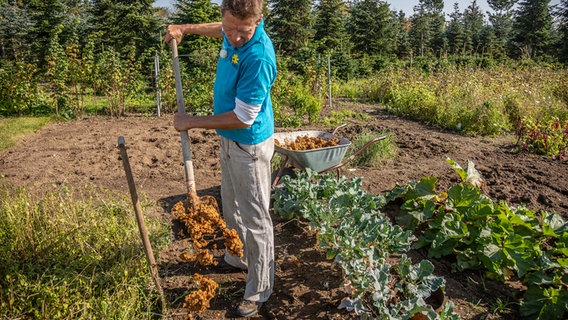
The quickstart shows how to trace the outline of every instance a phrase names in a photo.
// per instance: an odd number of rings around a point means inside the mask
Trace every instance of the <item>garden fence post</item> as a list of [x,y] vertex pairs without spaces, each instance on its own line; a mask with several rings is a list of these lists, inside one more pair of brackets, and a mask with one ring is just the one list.
[[332,98],[331,81],[331,72],[330,59],[330,55],[328,55],[328,83],[329,99],[330,111],[332,108]]
[[156,91],[156,95],[157,113],[158,117],[160,117],[161,107],[161,93],[159,85],[159,75],[160,71],[159,62],[159,57],[156,51],[155,56],[154,63],[155,85]]

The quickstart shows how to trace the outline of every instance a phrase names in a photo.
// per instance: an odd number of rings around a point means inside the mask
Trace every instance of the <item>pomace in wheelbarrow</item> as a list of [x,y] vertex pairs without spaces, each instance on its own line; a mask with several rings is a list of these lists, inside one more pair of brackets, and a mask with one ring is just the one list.
[[335,146],[339,145],[340,140],[337,138],[332,138],[328,140],[317,137],[312,137],[305,135],[301,136],[297,136],[294,141],[284,141],[284,145],[277,139],[275,139],[275,145],[286,149],[299,151],[302,150],[310,150],[322,148]]

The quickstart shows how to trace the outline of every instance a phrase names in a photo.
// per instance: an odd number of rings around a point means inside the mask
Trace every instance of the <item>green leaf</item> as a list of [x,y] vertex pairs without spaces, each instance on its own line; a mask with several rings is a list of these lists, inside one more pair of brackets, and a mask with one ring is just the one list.
[[422,177],[415,187],[409,190],[408,191],[404,199],[410,199],[421,198],[428,199],[432,198],[437,194],[436,187],[437,179],[433,177]]
[[479,259],[483,264],[487,270],[496,275],[501,281],[505,281],[504,268],[506,265],[507,257],[502,248],[494,244],[488,244],[479,251],[477,255]]
[[479,188],[481,188],[484,184],[484,182],[480,174],[475,167],[474,163],[472,161],[468,160],[467,161],[467,176],[465,181]]
[[455,251],[457,260],[456,265],[459,271],[460,270],[473,269],[477,268],[481,266],[481,263],[476,254],[471,248],[467,248],[463,251],[459,251],[457,250]]
[[414,270],[411,274],[411,278],[415,280],[427,277],[428,276],[432,275],[432,274],[434,270],[434,265],[428,260],[423,259],[419,264],[415,266]]
[[485,184],[480,174],[477,170],[473,162],[467,159],[467,170],[465,170],[455,161],[449,158],[446,159],[446,160],[458,174],[462,180],[462,181],[470,184],[476,187],[480,188]]
[[447,157],[446,162],[450,164],[455,171],[456,171],[462,180],[463,181],[465,181],[467,178],[467,172],[455,161]]
[[521,316],[531,319],[544,319],[549,320],[558,319],[562,319],[568,309],[568,291],[554,288],[543,288],[535,286],[529,286],[529,287],[524,296],[520,308]]
[[552,285],[554,281],[554,276],[552,275],[546,274],[542,271],[536,271],[526,276],[525,282],[530,285],[535,285],[541,287]]
[[399,198],[404,198],[407,192],[410,187],[409,184],[401,185],[397,183],[395,187],[387,193],[385,197],[387,201],[388,202],[392,202]]
[[568,223],[566,223],[560,215],[556,214],[551,214],[545,211],[541,214],[543,214],[543,225],[542,229],[544,235],[552,237],[557,238],[564,233],[568,231]]
[[471,207],[479,204],[483,204],[491,206],[495,205],[491,200],[481,193],[480,189],[472,185],[464,184],[460,184],[449,188],[448,193],[447,205],[450,209],[454,209],[461,213],[465,213],[469,211]]

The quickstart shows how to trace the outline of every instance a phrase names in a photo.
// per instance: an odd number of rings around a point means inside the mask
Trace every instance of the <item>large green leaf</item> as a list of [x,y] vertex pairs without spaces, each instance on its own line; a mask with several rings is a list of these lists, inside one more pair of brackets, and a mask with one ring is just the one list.
[[537,319],[548,320],[565,319],[564,316],[566,316],[568,308],[568,290],[564,289],[548,288],[543,288],[536,286],[529,286],[529,287],[525,294],[520,307],[520,311],[522,316],[527,319]]
[[475,167],[474,163],[467,159],[467,169],[465,170],[455,161],[449,158],[445,159],[453,168],[464,182],[469,183],[474,186],[480,188],[484,186],[484,182],[480,174]]
[[552,214],[545,211],[543,213],[543,227],[542,227],[544,235],[557,238],[564,233],[568,232],[568,224],[560,215],[556,214]]

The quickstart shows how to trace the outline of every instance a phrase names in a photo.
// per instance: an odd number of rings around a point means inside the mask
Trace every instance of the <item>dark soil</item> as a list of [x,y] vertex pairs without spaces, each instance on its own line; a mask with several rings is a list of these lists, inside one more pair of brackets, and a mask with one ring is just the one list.
[[[51,124],[25,138],[12,148],[0,154],[0,184],[7,184],[12,187],[25,186],[30,192],[56,188],[61,185],[78,186],[93,184],[115,191],[121,197],[129,192],[117,145],[118,136],[124,136],[138,193],[147,197],[155,206],[145,210],[148,215],[157,214],[171,221],[170,209],[174,203],[185,198],[185,180],[179,133],[173,129],[171,115],[159,118],[132,115],[123,118],[91,117],[64,123]],[[337,102],[336,107],[366,111],[372,116],[367,121],[349,123],[336,134],[351,139],[363,131],[389,131],[394,137],[399,148],[397,156],[390,162],[377,168],[353,168],[341,170],[344,175],[363,177],[363,187],[370,193],[381,194],[392,189],[397,183],[402,184],[427,176],[438,177],[438,190],[444,190],[461,180],[445,160],[449,157],[464,167],[470,159],[486,180],[486,192],[494,201],[503,200],[514,206],[525,205],[531,210],[556,212],[568,219],[568,163],[546,157],[515,153],[515,137],[507,135],[494,138],[463,136],[386,114],[379,107],[349,102]],[[355,315],[337,307],[346,295],[342,287],[341,269],[316,248],[315,235],[300,223],[289,223],[273,215],[276,246],[276,276],[274,293],[254,319],[356,319]],[[229,319],[234,317],[233,311],[244,291],[245,272],[236,272],[219,267],[199,267],[178,257],[187,246],[187,240],[177,234],[178,223],[172,220],[172,243],[168,248],[156,254],[163,286],[168,298],[168,319],[187,319],[188,311],[184,309],[182,295],[192,288],[191,275],[196,272],[206,274],[219,283],[220,289],[209,310],[193,315],[194,319]],[[446,277],[446,297],[453,302],[462,319],[516,319],[519,299],[524,288],[517,282],[499,283],[484,278],[481,272],[451,272],[451,259],[434,260],[437,274]],[[220,173],[218,137],[214,131],[194,130],[189,132],[198,194],[219,197]],[[314,126],[306,126],[295,130],[333,130]],[[424,252],[413,252],[411,257],[418,259],[427,258]],[[505,311],[499,313],[497,300],[506,304]],[[221,257],[221,249],[215,254]]]

